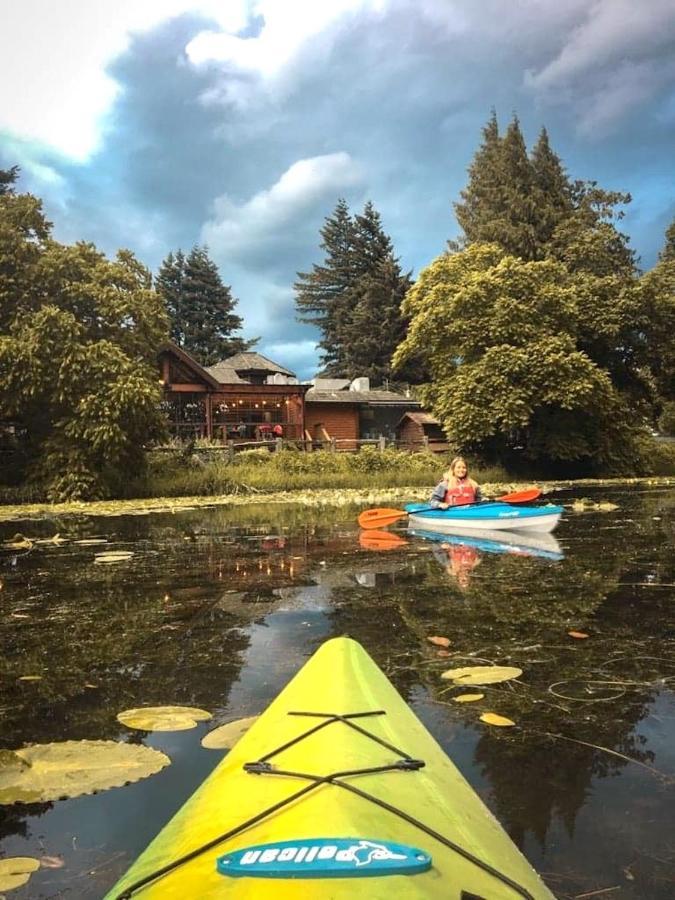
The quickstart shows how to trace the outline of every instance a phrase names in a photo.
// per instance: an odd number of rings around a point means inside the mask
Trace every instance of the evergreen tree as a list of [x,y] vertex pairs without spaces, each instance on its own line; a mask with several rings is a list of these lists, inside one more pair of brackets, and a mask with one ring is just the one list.
[[460,246],[480,241],[490,242],[499,240],[499,223],[504,214],[502,159],[502,145],[496,113],[493,109],[489,120],[483,130],[483,142],[477,151],[469,168],[469,181],[466,188],[460,194],[462,201],[454,204],[456,217],[463,231],[463,239],[459,242]]
[[171,323],[170,332],[171,339],[180,346],[184,346],[185,340],[184,322],[182,317],[181,296],[182,283],[185,267],[185,256],[180,248],[176,253],[170,252],[161,265],[155,280],[155,287],[164,299]]
[[233,336],[233,332],[240,330],[243,323],[242,318],[233,312],[237,302],[232,296],[230,287],[223,284],[216,264],[210,259],[206,248],[194,246],[186,258],[180,250],[176,254],[170,253],[162,264],[157,279],[157,289],[165,299],[171,320],[171,338],[203,365],[211,365],[236,353],[248,350],[256,343],[257,339],[249,341]]
[[319,343],[324,372],[339,374],[344,367],[343,346],[339,336],[342,323],[350,318],[350,303],[349,292],[355,280],[355,225],[345,199],[339,199],[334,211],[326,220],[320,231],[322,239],[320,246],[326,255],[323,264],[314,264],[311,273],[299,272],[294,288],[296,293],[296,305],[299,321],[315,325],[323,333]]
[[537,142],[532,152],[531,157],[535,194],[535,214],[536,242],[540,251],[548,244],[557,225],[572,213],[572,188],[560,159],[551,148],[546,128],[542,128]]
[[319,326],[322,334],[320,342],[324,374],[345,377],[368,375],[376,381],[391,377],[390,359],[405,330],[400,311],[400,304],[410,283],[409,275],[403,276],[394,254],[391,240],[383,229],[380,216],[371,202],[366,203],[362,213],[352,216],[345,201],[341,199],[321,230],[323,240],[321,246],[326,255],[323,265],[315,264],[311,273],[299,273],[295,286],[298,319]]
[[[344,377],[368,376],[373,384],[379,385],[394,378],[391,359],[395,350],[405,337],[407,322],[401,314],[401,305],[412,282],[409,274],[403,275],[397,261],[390,252],[359,279],[352,291],[354,306],[351,320],[344,331],[345,360]],[[417,373],[414,365],[408,365],[395,374],[399,381],[415,381]]]
[[19,171],[19,166],[13,166],[8,170],[0,169],[0,195],[12,192],[13,190],[13,186],[18,179]]
[[665,233],[665,242],[663,247],[659,254],[659,260],[662,262],[675,262],[675,218]]

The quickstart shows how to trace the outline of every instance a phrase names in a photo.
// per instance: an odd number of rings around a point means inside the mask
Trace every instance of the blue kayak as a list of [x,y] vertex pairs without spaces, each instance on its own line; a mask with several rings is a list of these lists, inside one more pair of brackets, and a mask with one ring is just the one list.
[[409,515],[409,527],[451,533],[463,533],[488,530],[493,531],[512,530],[545,533],[551,532],[557,525],[563,512],[563,507],[554,505],[536,506],[520,506],[496,501],[451,507],[445,510],[430,508],[428,504],[422,503],[409,504],[404,508]]

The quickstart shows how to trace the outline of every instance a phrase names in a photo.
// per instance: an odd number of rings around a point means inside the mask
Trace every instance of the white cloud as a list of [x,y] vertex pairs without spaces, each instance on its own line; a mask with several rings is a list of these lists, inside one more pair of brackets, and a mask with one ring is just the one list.
[[230,63],[241,69],[255,71],[268,76],[275,74],[293,57],[301,46],[344,16],[365,7],[378,10],[386,5],[385,0],[286,0],[257,0],[252,7],[253,14],[262,17],[264,23],[259,35],[254,38],[240,38],[228,33],[205,31],[191,41],[187,48],[188,57],[196,64],[217,61]]
[[169,18],[190,11],[213,17],[223,29],[236,32],[246,25],[248,3],[242,0],[119,0],[113,4],[105,0],[24,0],[20,3],[6,4],[0,36],[0,129],[18,138],[43,144],[66,156],[83,161],[95,150],[100,140],[105,114],[118,93],[118,86],[105,71],[106,65],[127,47],[131,33],[148,29]]
[[222,257],[234,261],[253,255],[258,259],[264,254],[265,247],[273,248],[282,240],[287,240],[289,230],[304,224],[307,216],[317,204],[327,199],[333,204],[340,192],[362,181],[361,167],[344,151],[300,160],[292,164],[271,188],[259,192],[243,204],[237,205],[225,194],[214,201],[214,217],[203,226],[201,239]]

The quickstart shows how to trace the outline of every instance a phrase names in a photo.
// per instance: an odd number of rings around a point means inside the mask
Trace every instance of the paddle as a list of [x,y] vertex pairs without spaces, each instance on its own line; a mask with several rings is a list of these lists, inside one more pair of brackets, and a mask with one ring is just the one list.
[[[370,529],[384,527],[408,515],[407,511],[388,508],[367,509],[359,515],[358,522],[361,528]],[[502,502],[514,504],[531,502],[541,496],[541,489],[533,488],[527,490],[516,492],[497,498],[494,502]],[[420,507],[416,512],[422,512],[434,509],[434,507]],[[480,504],[463,504],[463,506],[471,506]]]
[[360,532],[359,539],[359,544],[364,549],[378,551],[386,551],[399,548],[408,544],[408,541],[397,535],[390,532],[370,530]]

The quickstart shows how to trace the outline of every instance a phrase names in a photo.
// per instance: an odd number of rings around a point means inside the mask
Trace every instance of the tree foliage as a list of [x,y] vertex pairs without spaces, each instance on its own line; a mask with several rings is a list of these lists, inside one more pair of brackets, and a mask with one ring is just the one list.
[[630,467],[635,464],[631,419],[609,372],[596,362],[581,346],[585,322],[578,300],[580,280],[555,260],[527,261],[508,254],[495,244],[476,244],[459,254],[439,256],[422,274],[405,299],[403,312],[412,320],[408,335],[397,351],[394,362],[401,363],[410,355],[422,354],[432,379],[423,389],[423,402],[431,408],[457,443],[503,455],[517,445],[531,458],[565,461],[585,459],[600,466]]
[[162,432],[156,369],[156,350],[167,337],[168,325],[161,297],[152,289],[150,273],[126,250],[119,251],[114,260],[109,260],[91,244],[62,245],[53,239],[38,198],[9,190],[0,195],[0,418],[17,422],[26,428],[30,478],[45,484],[52,499],[79,499],[106,495],[124,478],[143,466],[142,445]]
[[[391,356],[405,332],[406,323],[400,312],[401,301],[410,284],[410,275],[402,273],[390,239],[383,230],[379,214],[371,203],[366,203],[363,212],[352,216],[346,202],[341,198],[321,229],[321,247],[325,254],[323,263],[314,265],[311,272],[300,272],[295,286],[298,320],[317,326],[321,332],[320,347],[324,374],[352,378],[363,374],[378,382],[392,377]],[[413,373],[404,371],[399,377],[407,378]]]
[[230,287],[223,284],[217,266],[210,258],[206,248],[194,246],[186,257],[180,249],[175,254],[171,252],[162,263],[156,279],[156,288],[165,300],[171,321],[170,336],[179,345],[204,365],[211,365],[236,353],[248,350],[256,343],[257,339],[247,341],[233,334],[242,328],[243,319],[234,312],[237,302],[232,296]]

